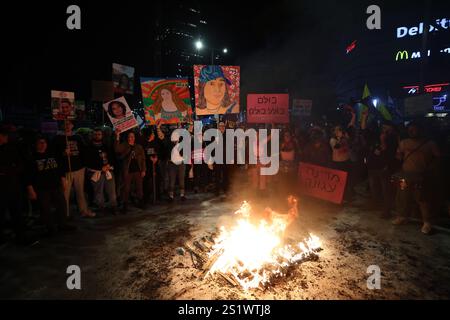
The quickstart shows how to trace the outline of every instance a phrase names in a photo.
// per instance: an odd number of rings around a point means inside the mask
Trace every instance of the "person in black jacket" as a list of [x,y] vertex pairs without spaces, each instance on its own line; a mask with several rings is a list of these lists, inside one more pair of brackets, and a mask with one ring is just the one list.
[[143,180],[146,174],[146,165],[145,152],[142,146],[136,143],[136,137],[133,131],[128,131],[126,142],[120,143],[120,130],[116,129],[116,140],[114,143],[114,150],[116,154],[122,161],[123,188],[122,195],[123,204],[122,213],[125,214],[128,212],[128,203],[131,191],[132,184],[134,183],[138,202],[138,207],[142,209],[144,208],[143,195]]
[[169,189],[169,160],[171,156],[171,152],[172,148],[170,139],[170,135],[168,131],[166,133],[161,126],[160,122],[156,127],[156,138],[158,142],[159,147],[158,154],[158,168],[161,175],[159,187],[160,189],[160,194],[164,194],[168,193]]
[[85,174],[85,167],[83,155],[84,151],[84,144],[80,136],[72,134],[74,125],[69,121],[66,121],[64,127],[65,135],[58,135],[54,140],[56,155],[66,174],[67,186],[65,193],[66,201],[69,202],[72,184],[74,186],[77,202],[81,216],[90,218],[95,217],[95,214],[90,211],[87,204],[84,188]]
[[99,128],[94,129],[91,144],[86,147],[85,154],[85,163],[87,168],[88,176],[92,185],[94,196],[94,202],[101,211],[105,214],[105,193],[106,193],[111,211],[115,215],[117,212],[117,206],[116,189],[114,176],[115,162],[114,151],[103,142],[103,131]]
[[215,191],[215,195],[219,197],[221,189],[224,193],[225,196],[229,190],[229,167],[233,164],[226,164],[226,144],[227,146],[226,137],[226,126],[224,122],[219,122],[218,127],[219,131],[223,138],[222,142],[223,154],[223,163],[219,164],[214,163],[213,167],[215,178],[215,184],[216,186]]
[[368,150],[367,158],[368,177],[373,204],[382,204],[382,218],[388,218],[391,216],[391,212],[394,206],[395,198],[395,191],[391,183],[391,177],[395,172],[398,169],[399,163],[396,157],[396,153],[398,146],[398,137],[392,124],[392,123],[386,121],[383,125],[380,135],[370,143]]
[[[56,156],[52,153],[48,151],[48,141],[43,137],[38,137],[36,141],[35,153],[33,154],[27,167],[26,182],[28,196],[29,200],[37,201],[39,205],[41,217],[47,228],[48,234],[53,234],[58,229],[61,231],[69,231],[74,229],[74,227],[66,224],[66,218],[67,204],[64,195],[64,189],[67,187],[66,182],[65,173],[62,167],[58,162]],[[51,210],[53,205],[56,209],[53,215]]]
[[161,140],[157,138],[153,129],[151,128],[145,136],[147,137],[146,141],[143,145],[146,157],[146,165],[147,171],[146,175],[144,179],[144,199],[146,203],[154,203],[161,200],[161,190],[160,186],[161,180],[161,173],[159,164],[160,160],[161,150]]
[[17,242],[24,244],[28,241],[25,235],[25,226],[22,215],[21,208],[21,196],[20,178],[23,172],[23,162],[20,156],[19,151],[15,144],[11,143],[9,140],[9,132],[6,128],[0,127],[0,243],[3,243],[5,240],[3,232],[4,228],[6,211],[9,211],[10,217],[11,215],[12,224],[16,237]]

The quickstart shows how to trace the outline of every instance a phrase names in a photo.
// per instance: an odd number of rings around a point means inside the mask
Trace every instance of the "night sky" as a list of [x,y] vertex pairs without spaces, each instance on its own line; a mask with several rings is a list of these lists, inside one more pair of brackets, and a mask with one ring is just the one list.
[[[136,67],[137,76],[153,76],[153,46],[152,1],[127,1],[122,3],[107,1],[72,2],[58,1],[35,1],[25,4],[18,2],[1,11],[2,57],[2,68],[6,73],[2,80],[0,102],[38,108],[48,103],[51,89],[75,91],[79,99],[89,99],[91,80],[110,80],[112,61]],[[295,83],[297,87],[302,88],[301,94],[316,91],[332,91],[332,78],[337,59],[345,49],[345,43],[350,42],[356,30],[364,29],[367,16],[364,11],[374,1],[292,1],[283,0],[275,2],[235,1],[222,2],[198,1],[203,15],[208,22],[207,33],[203,36],[214,47],[228,46],[230,53],[225,63],[241,65],[243,91],[282,91]],[[67,17],[66,7],[74,3],[79,4],[82,10],[82,31],[68,31],[65,26]],[[405,8],[405,16],[410,11],[416,11],[408,1],[376,1],[383,8],[399,11]]]

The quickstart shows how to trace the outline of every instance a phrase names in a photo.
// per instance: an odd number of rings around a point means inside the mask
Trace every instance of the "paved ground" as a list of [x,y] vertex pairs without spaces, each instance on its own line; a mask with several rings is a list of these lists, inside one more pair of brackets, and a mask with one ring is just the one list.
[[[378,213],[363,208],[361,199],[351,206],[344,208],[313,200],[302,199],[300,205],[300,217],[287,233],[293,240],[302,240],[309,231],[318,235],[324,244],[318,261],[306,262],[296,267],[290,275],[264,292],[258,291],[244,292],[240,289],[231,287],[221,279],[209,277],[201,281],[194,277],[195,270],[188,255],[179,255],[176,249],[192,238],[213,231],[217,226],[229,221],[242,200],[246,198],[245,192],[240,192],[234,197],[234,201],[217,199],[211,195],[191,196],[188,202],[154,207],[144,211],[138,210],[126,216],[106,217],[90,220],[78,220],[79,230],[72,234],[61,235],[43,240],[31,247],[23,248],[10,245],[0,248],[0,298],[9,299],[250,299],[450,299],[450,235],[442,231],[432,236],[423,236],[420,232],[420,224],[413,223],[400,227],[393,227],[389,222],[378,217]],[[66,289],[66,267],[74,264],[80,266],[82,273],[82,291],[70,291]],[[371,265],[378,265],[382,270],[381,290],[370,291],[366,286],[367,268]],[[269,206],[280,211],[284,208],[274,199],[268,196],[254,202],[262,207]]]

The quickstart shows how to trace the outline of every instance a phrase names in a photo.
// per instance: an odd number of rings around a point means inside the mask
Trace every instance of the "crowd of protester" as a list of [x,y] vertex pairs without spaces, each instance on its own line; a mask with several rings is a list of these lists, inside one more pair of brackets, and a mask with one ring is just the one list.
[[[146,208],[154,204],[187,200],[188,192],[197,193],[212,192],[216,195],[228,196],[233,182],[246,176],[250,187],[256,196],[264,196],[268,190],[282,196],[298,191],[298,163],[304,162],[347,172],[348,176],[343,205],[351,204],[357,194],[356,186],[366,185],[371,198],[367,206],[379,209],[383,218],[392,218],[395,225],[404,224],[411,213],[419,212],[423,223],[422,232],[426,234],[431,232],[434,217],[446,200],[439,186],[442,176],[441,153],[436,143],[427,137],[422,127],[417,123],[411,123],[407,126],[396,126],[389,121],[368,123],[368,113],[363,113],[360,119],[356,119],[356,114],[350,110],[351,120],[345,125],[330,126],[324,123],[310,126],[306,131],[283,127],[280,136],[279,152],[280,166],[277,176],[265,176],[260,174],[261,164],[239,165],[236,160],[234,165],[206,163],[197,164],[195,160],[203,156],[203,150],[193,150],[191,161],[185,162],[172,156],[172,150],[176,143],[168,126],[155,126],[121,132],[104,126],[85,132],[75,130],[72,122],[66,121],[60,133],[52,137],[30,132],[21,132],[5,124],[0,127],[0,241],[5,242],[5,231],[7,226],[12,230],[18,243],[28,243],[30,239],[27,230],[26,217],[31,208],[37,211],[46,230],[46,235],[75,230],[69,219],[77,214],[85,218],[107,215],[128,214],[130,206]],[[193,144],[200,139],[192,125],[188,125]],[[225,122],[219,122],[217,127],[223,135],[227,126]],[[271,136],[263,141],[270,151]]]

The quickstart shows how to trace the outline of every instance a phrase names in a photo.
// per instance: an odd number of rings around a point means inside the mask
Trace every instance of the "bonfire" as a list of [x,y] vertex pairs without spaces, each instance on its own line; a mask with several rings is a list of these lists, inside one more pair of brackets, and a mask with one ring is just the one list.
[[287,214],[279,214],[270,209],[266,209],[261,215],[255,214],[249,202],[244,202],[235,213],[236,221],[234,225],[228,228],[222,226],[209,251],[206,275],[218,274],[225,277],[229,282],[236,283],[245,290],[266,287],[270,285],[274,278],[285,276],[290,267],[317,255],[321,248],[321,243],[319,238],[311,233],[307,239],[298,243],[290,244],[285,243],[285,233],[289,225],[297,219],[298,215],[297,200],[290,196],[288,200],[290,208]]

